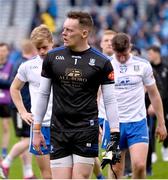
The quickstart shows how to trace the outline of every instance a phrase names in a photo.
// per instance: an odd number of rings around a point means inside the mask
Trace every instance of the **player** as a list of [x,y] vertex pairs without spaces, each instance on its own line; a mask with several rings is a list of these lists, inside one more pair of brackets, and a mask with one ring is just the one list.
[[[38,56],[34,59],[28,61],[24,63],[19,67],[18,72],[11,86],[10,90],[12,98],[15,104],[22,119],[24,119],[28,124],[32,123],[33,119],[34,109],[36,102],[36,100],[38,89],[40,85],[40,76],[42,65],[43,60],[49,50],[51,50],[53,45],[53,38],[51,33],[48,28],[44,25],[40,25],[33,30],[31,34],[31,40],[32,42],[35,46],[38,52],[39,56]],[[50,125],[51,113],[52,105],[51,100],[48,106],[48,109],[45,115],[42,126],[42,131],[46,140],[46,147],[42,149],[40,154],[39,155],[33,147],[31,143],[30,146],[30,152],[36,155],[36,158],[42,174],[43,179],[50,179],[51,177],[50,160],[49,156],[50,148]],[[32,113],[27,112],[23,104],[22,99],[20,95],[20,92],[23,86],[27,81],[29,84],[30,93],[31,97],[31,111]],[[34,131],[35,132],[31,132],[31,142],[33,137],[36,132]]]
[[[16,131],[16,136],[20,138],[20,141],[13,145],[13,146],[8,154],[3,160],[1,163],[1,165],[5,174],[6,178],[8,177],[9,173],[9,169],[12,163],[15,158],[21,155],[23,163],[23,174],[25,179],[30,179],[35,178],[32,168],[32,157],[30,153],[28,151],[30,136],[30,125],[29,125],[21,119],[14,104],[12,102],[10,106],[11,108],[11,115],[14,123],[15,133]],[[36,57],[37,53],[37,51],[33,44],[28,40],[24,40],[22,44],[21,51],[22,49],[22,57],[18,60],[15,63],[12,74],[11,83],[14,78],[21,63],[23,63],[30,59],[32,59]],[[30,112],[31,104],[28,83],[26,83],[24,87],[22,89],[21,93],[23,100],[24,105],[27,111]]]
[[158,124],[156,130],[156,135],[161,142],[166,138],[167,134],[165,125],[164,121],[162,103],[158,90],[156,86],[155,81],[150,63],[146,60],[136,56],[134,56],[129,52],[131,51],[130,38],[127,34],[123,33],[119,33],[112,39],[112,45],[114,53],[111,61],[114,68],[115,78],[115,88],[118,105],[119,112],[120,126],[120,148],[122,151],[121,158],[121,162],[115,165],[114,169],[117,175],[117,178],[122,178],[123,172],[123,168],[125,153],[125,149],[129,148],[131,158],[132,168],[133,173],[132,178],[135,179],[146,178],[146,162],[148,150],[148,140],[149,142],[146,115],[144,92],[144,85],[148,93],[151,103],[155,111],[158,120]]
[[13,66],[9,58],[9,52],[10,50],[8,44],[4,43],[0,43],[0,118],[2,121],[2,132],[1,139],[2,157],[5,158],[7,154],[7,149],[9,144],[10,136],[10,117],[11,117],[10,113],[10,109],[9,104],[10,106],[11,99],[10,95],[9,90],[11,83],[11,73],[13,69]]
[[117,150],[119,139],[119,127],[117,106],[113,90],[110,89],[114,87],[113,74],[113,69],[108,59],[102,54],[88,45],[88,38],[93,26],[93,23],[91,17],[88,13],[75,11],[76,12],[69,12],[63,26],[63,30],[62,34],[64,43],[64,47],[57,48],[50,52],[45,59],[43,63],[41,83],[36,108],[36,112],[34,118],[34,131],[37,132],[33,140],[34,146],[36,150],[40,150],[39,148],[40,144],[44,144],[45,142],[41,133],[41,125],[43,117],[45,113],[48,102],[48,97],[50,94],[51,84],[53,91],[53,107],[51,123],[51,154],[50,154],[52,174],[52,179],[69,179],[74,178],[81,179],[90,178],[93,168],[94,161],[98,154],[98,112],[96,99],[99,86],[101,84],[108,119],[110,123],[111,133],[110,145],[108,151]]

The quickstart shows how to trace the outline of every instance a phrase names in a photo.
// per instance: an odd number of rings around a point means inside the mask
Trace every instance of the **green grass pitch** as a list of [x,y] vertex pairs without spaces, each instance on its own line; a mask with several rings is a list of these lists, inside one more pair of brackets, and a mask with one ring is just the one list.
[[[164,162],[162,161],[160,149],[161,149],[161,144],[157,143],[157,148],[156,146],[158,158],[157,163],[153,164],[153,175],[149,177],[146,178],[151,179],[168,179],[168,162]],[[16,158],[13,162],[11,167],[10,169],[10,173],[9,178],[12,179],[21,179],[23,178],[22,171],[21,159],[20,158]],[[13,127],[12,120],[10,126],[11,132],[11,136],[9,150],[11,149],[12,145],[18,141],[14,133],[14,129]],[[38,178],[42,178],[40,176],[40,172],[38,166],[37,166],[35,158],[33,156],[33,169],[35,174]],[[0,134],[2,133],[2,122],[0,118]],[[107,171],[105,167],[105,171],[104,169],[103,173],[106,177],[107,174]],[[0,142],[1,142],[2,135],[1,137],[0,135]],[[94,174],[92,177],[93,178],[95,178]]]

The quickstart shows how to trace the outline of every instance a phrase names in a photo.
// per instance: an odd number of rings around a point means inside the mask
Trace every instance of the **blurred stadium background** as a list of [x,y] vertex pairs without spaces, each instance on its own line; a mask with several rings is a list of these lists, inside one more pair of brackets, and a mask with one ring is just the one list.
[[125,32],[129,34],[132,38],[132,42],[138,47],[145,53],[145,49],[154,44],[161,46],[161,54],[168,57],[168,0],[0,0],[0,42],[3,41],[11,44],[13,48],[19,48],[21,42],[23,38],[27,38],[34,27],[42,23],[47,24],[50,28],[54,35],[56,44],[61,44],[60,34],[63,22],[65,18],[66,13],[71,10],[84,10],[90,12],[93,18],[95,25],[93,34],[95,35],[90,38],[90,43],[95,46],[99,48],[99,43],[101,35],[104,29],[112,29],[118,32]]
[[[146,49],[153,44],[160,46],[161,50],[161,55],[167,59],[168,55],[168,0],[0,0],[0,42],[6,42],[10,45],[11,49],[10,57],[14,63],[20,56],[20,49],[22,40],[29,37],[31,30],[42,23],[46,24],[54,34],[55,44],[57,46],[62,44],[61,37],[62,24],[65,18],[66,13],[71,10],[83,10],[89,12],[92,16],[95,24],[93,34],[90,38],[90,44],[99,49],[99,44],[102,33],[104,29],[111,29],[118,32],[126,32],[131,36],[133,44],[142,50],[142,56],[146,56]],[[160,145],[157,144],[158,161],[153,166],[153,175],[148,178],[157,179],[168,178],[168,162],[163,162],[160,153]],[[11,169],[10,178],[22,178],[22,174],[21,163],[19,159],[15,160]],[[12,122],[11,125],[12,137],[10,142],[11,146],[17,141],[13,132]],[[39,172],[35,160],[32,168],[36,169],[37,175],[39,177]],[[106,170],[104,172],[106,175]]]

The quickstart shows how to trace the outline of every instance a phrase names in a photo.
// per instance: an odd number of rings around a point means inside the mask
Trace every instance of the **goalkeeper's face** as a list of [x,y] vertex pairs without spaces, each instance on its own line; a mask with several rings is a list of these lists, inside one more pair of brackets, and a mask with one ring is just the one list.
[[64,23],[62,34],[64,45],[65,46],[69,47],[73,50],[78,49],[76,48],[82,47],[84,43],[88,37],[89,33],[89,29],[88,28],[81,25],[80,25],[78,20],[76,19],[67,18]]
[[49,40],[44,40],[42,43],[36,44],[35,45],[37,49],[39,56],[43,59],[44,59],[48,52],[48,51],[52,49],[53,45],[53,43],[48,41]]

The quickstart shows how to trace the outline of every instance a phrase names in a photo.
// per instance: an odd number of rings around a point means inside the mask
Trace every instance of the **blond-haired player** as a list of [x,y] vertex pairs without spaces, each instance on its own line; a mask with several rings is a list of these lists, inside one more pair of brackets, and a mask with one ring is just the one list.
[[[12,84],[10,89],[12,98],[15,104],[22,119],[23,119],[28,123],[32,123],[33,119],[34,109],[35,104],[36,106],[36,97],[40,83],[41,72],[43,60],[49,50],[51,50],[53,45],[53,39],[52,34],[49,30],[46,25],[40,25],[33,30],[30,37],[32,42],[35,46],[37,49],[39,56],[36,57],[36,58],[24,63],[19,67],[18,72]],[[46,142],[46,146],[45,148],[41,148],[37,152],[30,141],[30,152],[36,155],[36,158],[42,174],[43,179],[47,179],[51,178],[50,161],[49,153],[50,149],[50,123],[52,104],[50,100],[47,111],[43,120],[42,127],[42,132],[44,135]],[[22,99],[20,95],[20,92],[23,86],[27,81],[29,84],[30,93],[31,97],[31,111],[32,113],[27,112],[23,104]],[[34,137],[36,133],[40,133],[36,131],[32,131],[31,134],[31,142],[33,138]]]

